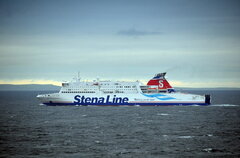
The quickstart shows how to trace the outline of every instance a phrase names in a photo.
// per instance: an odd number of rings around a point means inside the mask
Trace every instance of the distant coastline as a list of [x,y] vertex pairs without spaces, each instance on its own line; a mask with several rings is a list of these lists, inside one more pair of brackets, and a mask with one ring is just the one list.
[[61,87],[59,86],[48,84],[29,84],[21,85],[5,84],[0,84],[0,91],[59,91]]
[[221,87],[211,88],[213,87],[209,88],[198,88],[184,87],[175,87],[175,90],[179,91],[180,89],[180,91],[183,90],[192,90],[190,91],[199,90],[240,90],[240,88],[225,87]]
[[[61,87],[62,86],[58,86],[49,84],[28,84],[22,85],[4,84],[0,84],[0,91],[59,91]],[[178,91],[187,90],[219,90],[240,90],[240,88],[232,88],[226,87],[208,88],[198,88],[180,87],[176,87],[174,88]]]

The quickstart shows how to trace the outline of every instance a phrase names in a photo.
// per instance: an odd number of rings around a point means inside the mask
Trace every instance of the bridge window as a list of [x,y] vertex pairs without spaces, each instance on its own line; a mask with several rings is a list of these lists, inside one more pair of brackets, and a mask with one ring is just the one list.
[[69,83],[62,83],[63,88],[64,87],[69,86]]

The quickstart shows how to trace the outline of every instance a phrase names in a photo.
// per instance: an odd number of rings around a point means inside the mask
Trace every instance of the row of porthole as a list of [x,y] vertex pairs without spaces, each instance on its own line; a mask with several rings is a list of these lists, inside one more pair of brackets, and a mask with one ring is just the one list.
[[[113,88],[136,88],[136,86],[110,86]],[[79,86],[81,87],[77,87],[80,88],[88,88],[93,86]],[[77,88],[75,87],[67,87],[70,88]]]
[[62,91],[62,93],[96,93],[93,91],[84,91],[86,92],[82,91]]
[[[106,89],[102,88],[101,90],[120,90],[118,89]],[[75,89],[66,89],[69,91],[78,91]],[[123,90],[137,90],[135,89],[120,89]],[[99,89],[90,89],[96,91]]]

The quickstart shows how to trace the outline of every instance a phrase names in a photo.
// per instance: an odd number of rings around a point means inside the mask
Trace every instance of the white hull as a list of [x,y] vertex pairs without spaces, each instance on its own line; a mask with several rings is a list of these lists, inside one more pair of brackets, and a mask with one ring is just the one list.
[[205,96],[196,95],[192,94],[178,93],[171,93],[145,94],[141,93],[141,94],[131,94],[126,95],[122,94],[115,95],[117,94],[107,94],[103,95],[89,94],[71,94],[67,94],[55,93],[53,94],[49,94],[39,95],[37,96],[41,101],[43,104],[50,105],[100,105],[105,106],[103,105],[109,106],[114,105],[118,106],[123,105],[150,105],[154,106],[161,105],[206,105],[210,104],[206,102],[206,100]]

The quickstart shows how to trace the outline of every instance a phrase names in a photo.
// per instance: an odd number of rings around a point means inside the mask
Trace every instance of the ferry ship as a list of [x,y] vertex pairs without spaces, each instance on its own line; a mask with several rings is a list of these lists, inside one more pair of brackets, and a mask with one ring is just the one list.
[[98,79],[91,82],[81,81],[79,77],[74,80],[76,81],[66,82],[62,83],[62,87],[58,93],[46,94],[42,94],[36,96],[43,104],[47,105],[51,105],[55,106],[60,105],[91,106],[91,105],[100,106],[152,106],[175,105],[179,106],[184,105],[210,105],[211,100],[210,95],[199,95],[176,92],[174,88],[168,82],[165,77],[166,73],[157,73],[153,78],[148,81],[147,86],[138,81],[133,82],[119,81],[101,81]]

